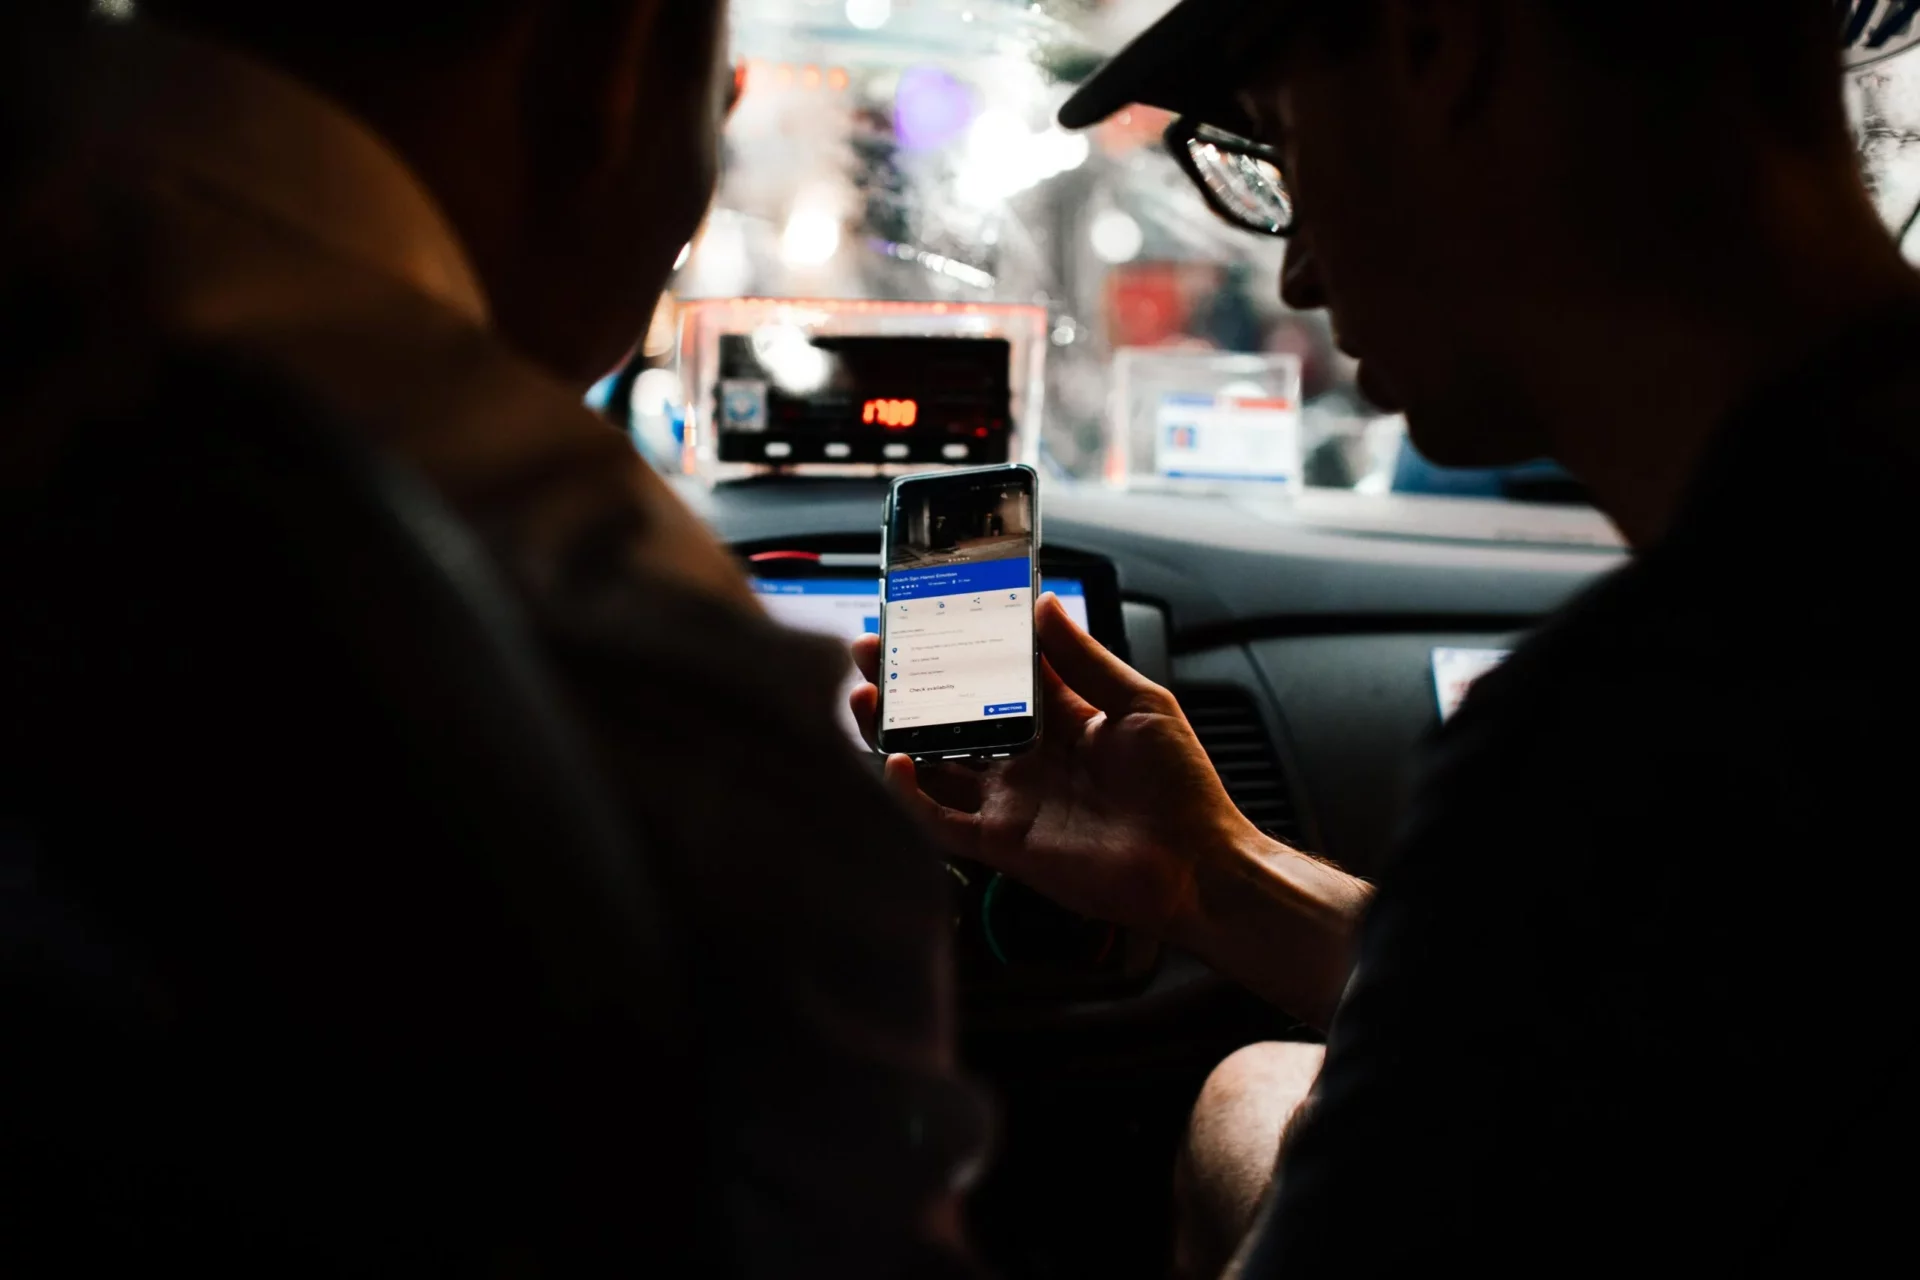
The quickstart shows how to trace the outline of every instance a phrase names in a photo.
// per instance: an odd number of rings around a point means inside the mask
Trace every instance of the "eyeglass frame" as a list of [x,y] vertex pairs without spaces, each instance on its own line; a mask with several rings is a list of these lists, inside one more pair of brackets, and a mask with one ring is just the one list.
[[[1214,191],[1200,171],[1189,144],[1197,140],[1225,151],[1244,155],[1272,165],[1285,184],[1285,170],[1279,149],[1246,138],[1196,116],[1184,115],[1175,118],[1164,132],[1162,141],[1184,174],[1198,190],[1211,210],[1230,225],[1253,234],[1285,239],[1297,234],[1298,214],[1291,214],[1286,226],[1279,229],[1251,224],[1232,211]],[[1245,146],[1227,146],[1214,139],[1204,139],[1199,136],[1202,129],[1209,129],[1238,139]]]

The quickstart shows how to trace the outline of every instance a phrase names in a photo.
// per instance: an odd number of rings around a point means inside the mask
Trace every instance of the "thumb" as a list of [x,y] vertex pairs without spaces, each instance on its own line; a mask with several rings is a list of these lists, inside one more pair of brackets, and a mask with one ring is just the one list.
[[1123,715],[1137,709],[1142,699],[1158,695],[1159,687],[1138,674],[1072,621],[1057,597],[1050,593],[1043,596],[1036,612],[1036,625],[1043,654],[1049,664],[1069,689],[1101,712]]
[[977,814],[954,809],[940,803],[927,794],[920,784],[916,767],[911,758],[905,755],[889,756],[884,765],[884,782],[911,812],[918,814],[940,838],[948,842],[953,851],[963,856],[973,857],[978,855],[982,825]]

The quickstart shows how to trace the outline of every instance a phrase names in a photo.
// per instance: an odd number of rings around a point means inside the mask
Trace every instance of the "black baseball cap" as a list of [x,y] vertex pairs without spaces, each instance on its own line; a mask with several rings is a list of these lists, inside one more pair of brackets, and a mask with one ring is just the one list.
[[1226,74],[1235,37],[1244,31],[1247,15],[1256,8],[1285,4],[1289,0],[1183,0],[1101,67],[1062,107],[1057,118],[1063,128],[1078,129],[1093,125],[1134,104],[1158,107],[1180,114],[1204,115],[1228,104],[1227,96],[1237,89]]
[[[1277,8],[1293,0],[1183,0],[1099,69],[1060,109],[1059,123],[1070,130],[1092,126],[1132,104],[1159,107],[1180,114],[1206,117],[1223,126],[1232,123],[1235,60],[1236,46],[1245,40],[1248,16],[1258,8]],[[1888,58],[1920,43],[1920,0],[1833,0],[1839,39],[1847,66],[1860,67]]]

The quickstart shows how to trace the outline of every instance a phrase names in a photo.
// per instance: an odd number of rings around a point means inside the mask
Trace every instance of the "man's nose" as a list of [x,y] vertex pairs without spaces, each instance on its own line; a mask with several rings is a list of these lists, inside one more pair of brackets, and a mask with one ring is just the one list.
[[1284,303],[1293,311],[1310,311],[1326,308],[1327,301],[1317,262],[1309,236],[1297,233],[1287,244],[1281,279],[1280,295]]

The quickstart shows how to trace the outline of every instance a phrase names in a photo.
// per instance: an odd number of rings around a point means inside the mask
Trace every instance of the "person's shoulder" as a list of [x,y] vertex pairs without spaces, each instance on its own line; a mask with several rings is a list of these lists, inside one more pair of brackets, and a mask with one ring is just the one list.
[[1531,634],[1502,666],[1480,679],[1454,717],[1430,741],[1420,762],[1401,854],[1430,857],[1438,847],[1456,847],[1481,866],[1497,866],[1503,848],[1517,858],[1542,857],[1547,846],[1599,845],[1657,821],[1656,812],[1676,799],[1675,784],[1689,777],[1702,782],[1701,765],[1761,752],[1774,734],[1763,726],[1766,690],[1759,666],[1734,641],[1735,632],[1722,613],[1652,562],[1642,558],[1596,584]]
[[1536,627],[1501,665],[1476,681],[1460,709],[1434,739],[1440,754],[1469,755],[1511,746],[1532,738],[1575,731],[1594,714],[1633,715],[1635,706],[1660,696],[1659,683],[1681,664],[1696,642],[1700,623],[1656,566],[1640,558],[1602,578]]
[[834,726],[833,698],[848,666],[844,645],[780,628],[758,607],[741,566],[627,439],[561,384],[493,335],[430,306],[393,341],[361,327],[341,336],[337,348],[305,343],[315,379],[336,388],[367,388],[356,409],[383,448],[420,469],[488,544],[543,630],[570,658],[636,687],[675,684],[681,693],[707,699],[710,718],[725,718],[724,702],[769,730],[779,722],[808,735]]
[[175,344],[231,354],[280,380],[425,478],[499,552],[508,571],[528,590],[566,579],[587,559],[615,554],[652,576],[751,608],[750,595],[736,566],[622,434],[584,406],[576,392],[523,355],[471,311],[387,269],[380,260],[340,251],[318,235],[209,194],[170,164],[128,144],[124,154],[102,142],[104,159],[74,158],[48,169],[6,212],[9,313],[35,339],[57,325],[80,331],[74,356],[111,373],[145,347]]
[[[20,321],[51,427],[75,408],[56,381],[84,388],[93,398],[121,384],[138,395],[141,368],[152,352],[181,348],[214,353],[259,374],[419,476],[479,537],[536,626],[609,653],[620,650],[631,682],[645,669],[676,673],[684,685],[708,670],[732,669],[732,688],[750,683],[745,673],[769,673],[821,715],[846,666],[842,649],[773,627],[759,608],[738,563],[619,431],[586,407],[574,390],[517,351],[501,333],[408,282],[247,217],[226,217],[217,205],[158,193],[127,175],[85,175],[52,191],[23,229],[35,269],[9,296],[9,310]],[[110,232],[123,222],[150,232],[118,242]]]
[[1659,546],[1594,586],[1537,629],[1500,668],[1483,678],[1423,755],[1400,858],[1451,863],[1446,848],[1483,867],[1521,859],[1529,870],[1579,866],[1581,849],[1603,859],[1609,847],[1665,847],[1692,863],[1701,850],[1746,840],[1761,842],[1783,805],[1808,820],[1878,807],[1848,796],[1848,781],[1920,767],[1907,727],[1920,711],[1920,681],[1903,655],[1905,607],[1888,574],[1916,548],[1910,531],[1876,542],[1867,532],[1888,527],[1884,512],[1852,516],[1835,500],[1827,523],[1793,532],[1732,518],[1703,538]]
[[372,306],[356,301],[251,329],[235,337],[338,407],[371,434],[379,448],[417,469],[500,553],[508,571],[528,590],[544,590],[592,573],[629,571],[748,607],[752,603],[739,567],[622,434],[582,404],[579,395],[514,350],[505,339],[413,291],[395,287]]

